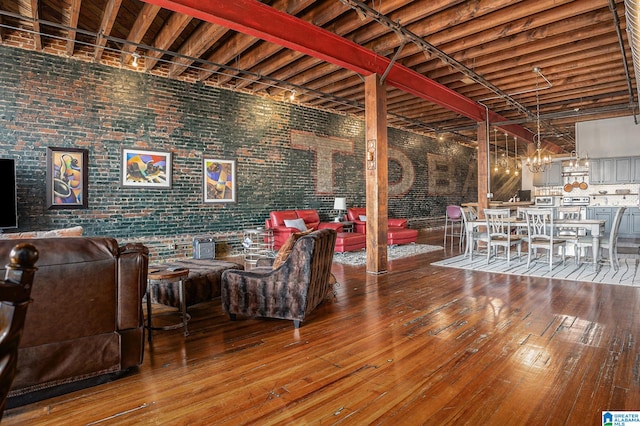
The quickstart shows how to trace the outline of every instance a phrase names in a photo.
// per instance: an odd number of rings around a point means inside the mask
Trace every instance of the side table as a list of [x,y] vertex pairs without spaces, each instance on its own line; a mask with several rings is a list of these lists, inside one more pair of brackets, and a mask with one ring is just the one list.
[[[184,328],[184,335],[187,336],[189,334],[187,324],[191,317],[187,312],[186,308],[185,289],[184,280],[189,276],[189,269],[185,268],[181,268],[159,269],[162,267],[150,267],[148,275],[147,296],[146,295],[147,309],[147,326],[149,343],[152,343],[152,330],[169,330],[179,328]],[[156,327],[152,325],[151,289],[151,284],[158,284],[160,285],[173,283],[179,281],[178,294],[180,306],[179,311],[182,320],[180,323]],[[163,312],[155,316],[174,314],[176,312]]]
[[243,231],[243,238],[244,260],[250,267],[254,267],[259,259],[271,256],[273,256],[274,250],[274,238],[272,229],[257,228],[255,229],[247,229]]
[[345,232],[349,233],[354,232],[354,222],[352,221],[342,221],[339,223],[341,223],[343,228],[343,232]]

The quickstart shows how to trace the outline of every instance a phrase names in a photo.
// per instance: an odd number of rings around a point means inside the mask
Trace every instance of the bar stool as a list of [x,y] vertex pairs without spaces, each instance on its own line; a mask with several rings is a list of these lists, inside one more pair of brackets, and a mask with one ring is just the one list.
[[463,228],[463,221],[461,207],[456,205],[450,205],[446,207],[445,225],[444,240],[444,244],[446,247],[447,239],[447,235],[448,229],[450,226],[450,231],[451,249],[453,249],[453,240],[455,236],[455,232],[454,228],[455,224],[458,224],[460,230],[458,235],[459,241],[459,249],[461,249],[462,242]]

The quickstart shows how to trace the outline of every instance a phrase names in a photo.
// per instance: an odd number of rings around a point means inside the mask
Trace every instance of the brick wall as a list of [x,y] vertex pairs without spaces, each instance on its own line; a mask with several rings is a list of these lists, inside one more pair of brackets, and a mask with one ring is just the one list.
[[[147,243],[157,259],[191,254],[191,241],[194,236],[213,235],[218,242],[216,254],[234,253],[239,249],[242,229],[263,225],[269,211],[302,207],[318,209],[322,218],[329,221],[333,216],[333,196],[347,196],[348,205],[364,205],[364,123],[354,118],[194,83],[183,82],[35,52],[0,46],[0,156],[17,159],[20,230],[42,230],[82,224],[86,235],[112,236],[121,241],[141,241]],[[416,227],[442,216],[446,205],[476,199],[476,151],[451,142],[438,142],[422,135],[389,129],[390,158],[389,167],[390,193],[389,216],[408,217]],[[46,147],[86,148],[89,152],[89,192],[87,209],[48,210],[46,200]],[[125,188],[120,185],[121,151],[125,147],[173,152],[173,185],[171,189]],[[201,173],[203,156],[237,161],[237,203],[209,204],[203,202]]]

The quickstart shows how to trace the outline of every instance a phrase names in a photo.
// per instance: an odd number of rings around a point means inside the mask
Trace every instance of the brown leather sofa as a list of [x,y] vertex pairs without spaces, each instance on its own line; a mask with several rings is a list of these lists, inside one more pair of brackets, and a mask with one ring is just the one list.
[[[22,239],[18,242],[29,242],[37,248],[39,257],[31,294],[33,301],[27,313],[23,335],[19,346],[17,370],[9,396],[8,407],[30,402],[29,398],[35,394],[49,393],[34,400],[74,390],[73,385],[84,387],[118,376],[141,364],[143,360],[144,338],[142,300],[146,287],[148,263],[148,249],[139,243],[119,247],[116,239],[92,237],[69,237],[65,238]],[[11,249],[18,241],[14,239],[0,240],[0,259],[7,259]],[[25,401],[12,404],[12,398]]]

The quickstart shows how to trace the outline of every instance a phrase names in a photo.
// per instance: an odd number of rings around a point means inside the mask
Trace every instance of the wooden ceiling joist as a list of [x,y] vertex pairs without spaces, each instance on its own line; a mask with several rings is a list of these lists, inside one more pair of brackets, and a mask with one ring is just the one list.
[[[176,12],[186,14],[210,23],[223,26],[292,49],[364,75],[376,74],[385,75],[391,61],[351,41],[254,0],[237,0],[233,2],[203,2],[196,0],[143,0]],[[396,63],[388,70],[386,83],[406,92],[435,103],[478,122],[484,121],[488,113],[490,122],[503,121],[504,117],[485,109],[481,105],[414,71]],[[527,129],[520,126],[510,125],[501,129],[522,141],[532,142],[533,134]]]

